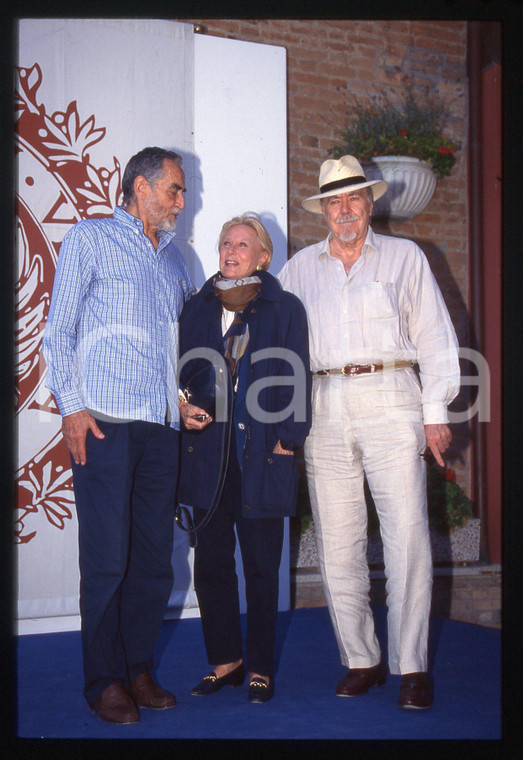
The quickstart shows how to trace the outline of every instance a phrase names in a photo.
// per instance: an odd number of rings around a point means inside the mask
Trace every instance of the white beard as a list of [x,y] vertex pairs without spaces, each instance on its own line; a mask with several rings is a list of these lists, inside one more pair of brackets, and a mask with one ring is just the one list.
[[172,232],[175,229],[177,221],[177,215],[173,218],[167,218],[162,220],[159,224],[157,229],[160,231]]
[[351,232],[353,233],[348,233],[340,235],[339,236],[340,240],[341,240],[346,243],[352,242],[357,236],[357,232]]
[[[339,234],[339,239],[346,243],[352,242],[357,236],[357,232],[348,232],[350,233]],[[345,216],[338,219],[336,223],[341,225],[350,222],[359,221],[360,218],[356,216]]]
[[157,231],[173,232],[175,228],[177,220],[177,215],[173,217],[162,217],[160,213],[158,213],[156,201],[150,198],[145,201],[145,206],[149,214],[149,218],[152,223],[157,223]]

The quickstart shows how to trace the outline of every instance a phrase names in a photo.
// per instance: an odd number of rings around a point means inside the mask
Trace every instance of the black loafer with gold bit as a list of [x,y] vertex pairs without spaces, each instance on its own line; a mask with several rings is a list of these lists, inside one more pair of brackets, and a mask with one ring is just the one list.
[[239,666],[224,676],[219,678],[214,671],[207,676],[191,690],[191,695],[198,696],[210,695],[218,691],[226,685],[236,687],[241,686],[245,678],[245,667],[242,662]]
[[274,694],[274,683],[271,678],[270,684],[260,678],[254,678],[250,681],[248,695],[249,702],[256,704],[264,703],[270,700]]

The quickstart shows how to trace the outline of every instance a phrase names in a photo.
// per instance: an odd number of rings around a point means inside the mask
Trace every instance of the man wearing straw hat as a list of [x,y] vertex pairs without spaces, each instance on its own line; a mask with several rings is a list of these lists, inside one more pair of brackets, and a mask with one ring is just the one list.
[[399,707],[424,710],[432,705],[432,687],[427,664],[428,625],[432,584],[432,564],[427,509],[425,450],[429,448],[440,466],[451,439],[446,408],[459,392],[458,343],[446,306],[423,252],[413,241],[376,234],[369,225],[374,203],[388,189],[385,180],[367,180],[357,158],[348,155],[336,160],[326,160],[320,168],[319,193],[302,201],[304,209],[324,216],[330,233],[324,241],[302,249],[287,262],[279,276],[283,287],[301,298],[308,315],[313,393],[313,425],[305,446],[305,458],[320,566],[324,589],[343,665],[350,669],[335,689],[338,696],[356,697],[385,682],[387,668],[382,660],[369,601],[370,580],[367,559],[367,514],[363,488],[366,476],[377,510],[384,550],[388,613],[388,669],[392,675],[401,675]]

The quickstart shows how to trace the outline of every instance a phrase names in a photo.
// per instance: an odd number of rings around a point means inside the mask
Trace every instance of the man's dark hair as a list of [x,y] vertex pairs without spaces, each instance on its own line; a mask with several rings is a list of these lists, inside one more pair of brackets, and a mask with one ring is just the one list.
[[131,157],[125,169],[122,181],[122,187],[124,198],[124,205],[128,205],[134,199],[134,180],[139,176],[143,176],[150,184],[154,184],[163,173],[163,163],[165,159],[173,161],[179,165],[183,162],[180,155],[173,151],[166,150],[158,147],[147,147]]

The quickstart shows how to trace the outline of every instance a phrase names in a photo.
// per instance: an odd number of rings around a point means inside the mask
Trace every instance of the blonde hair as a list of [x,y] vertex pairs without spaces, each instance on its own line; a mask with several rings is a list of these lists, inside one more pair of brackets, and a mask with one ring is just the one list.
[[218,244],[219,249],[226,235],[233,226],[244,225],[253,229],[256,233],[262,248],[268,254],[267,259],[263,265],[261,265],[261,269],[267,270],[269,268],[273,254],[273,244],[269,234],[262,222],[258,214],[254,212],[244,212],[241,216],[235,217],[230,220],[225,222],[220,233]]

